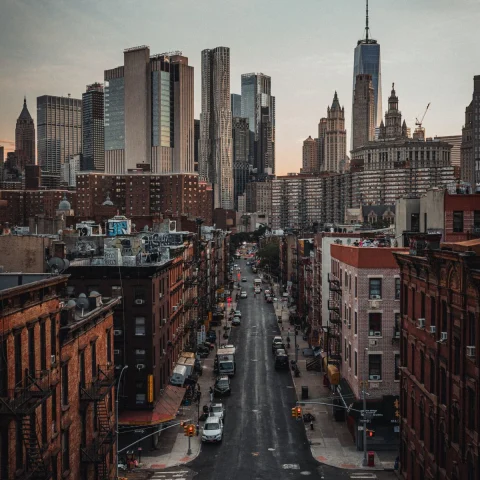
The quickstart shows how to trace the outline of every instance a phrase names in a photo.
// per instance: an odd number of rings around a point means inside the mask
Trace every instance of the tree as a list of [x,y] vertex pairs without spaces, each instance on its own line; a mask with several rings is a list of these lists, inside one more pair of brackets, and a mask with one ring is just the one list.
[[279,243],[273,242],[266,245],[258,251],[257,256],[260,260],[260,267],[264,269],[268,269],[272,274],[277,275],[279,274],[278,268],[279,269],[280,260],[279,256],[280,254]]

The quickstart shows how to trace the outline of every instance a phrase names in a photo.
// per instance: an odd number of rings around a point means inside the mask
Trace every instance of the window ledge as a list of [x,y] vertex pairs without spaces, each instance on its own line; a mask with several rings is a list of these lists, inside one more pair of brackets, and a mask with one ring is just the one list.
[[374,335],[368,335],[368,338],[371,339],[383,339],[383,335],[378,336]]
[[70,409],[70,405],[62,405],[61,409],[62,413],[62,414],[66,412]]

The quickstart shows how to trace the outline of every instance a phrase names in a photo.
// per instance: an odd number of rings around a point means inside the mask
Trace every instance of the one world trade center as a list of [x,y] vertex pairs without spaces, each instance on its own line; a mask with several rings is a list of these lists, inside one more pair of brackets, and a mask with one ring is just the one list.
[[[358,74],[370,74],[372,77],[372,81],[374,92],[374,123],[375,127],[379,126],[382,118],[382,99],[381,76],[381,68],[380,45],[376,40],[369,37],[369,31],[368,0],[366,2],[366,19],[365,38],[358,41],[357,45],[354,52],[353,91],[355,91],[356,78]],[[352,106],[354,96],[352,94]]]

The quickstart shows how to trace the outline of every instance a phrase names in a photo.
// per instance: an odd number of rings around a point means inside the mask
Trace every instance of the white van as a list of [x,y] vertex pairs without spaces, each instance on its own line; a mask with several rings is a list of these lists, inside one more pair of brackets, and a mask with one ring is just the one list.
[[174,368],[173,373],[170,382],[173,385],[183,387],[184,384],[187,377],[187,367],[184,365],[178,365]]

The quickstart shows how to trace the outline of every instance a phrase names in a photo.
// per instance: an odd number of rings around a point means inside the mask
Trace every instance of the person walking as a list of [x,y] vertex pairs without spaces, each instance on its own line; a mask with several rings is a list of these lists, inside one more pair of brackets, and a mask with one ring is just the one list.
[[214,394],[213,389],[210,385],[210,401],[212,404],[213,400],[213,392]]

